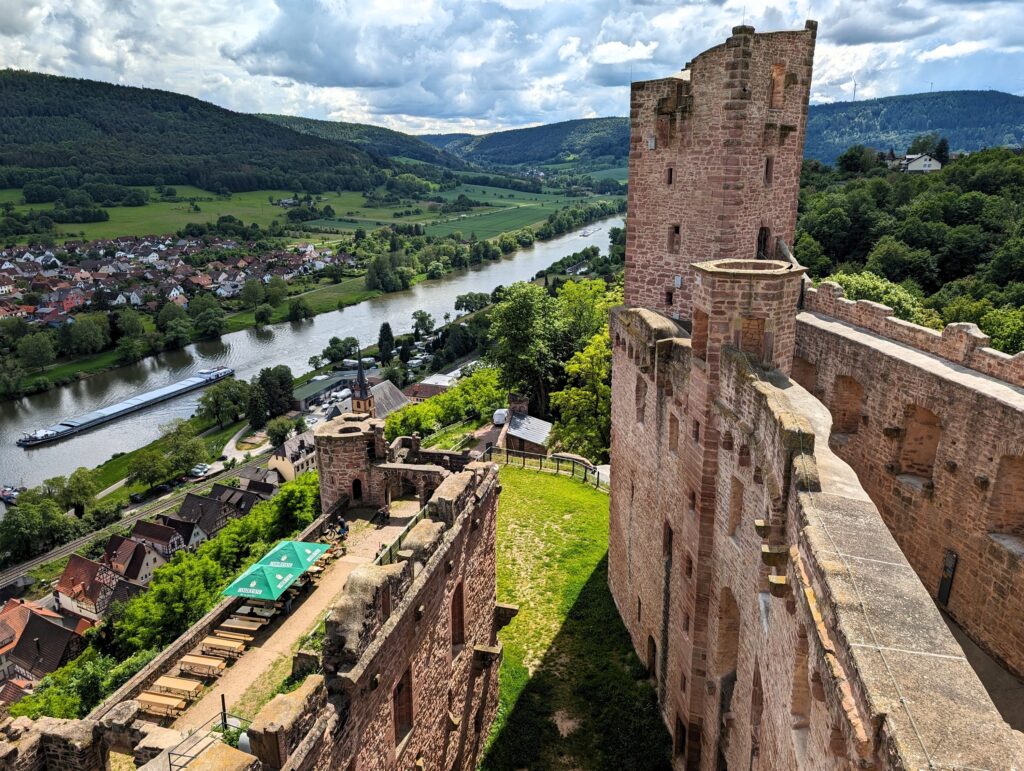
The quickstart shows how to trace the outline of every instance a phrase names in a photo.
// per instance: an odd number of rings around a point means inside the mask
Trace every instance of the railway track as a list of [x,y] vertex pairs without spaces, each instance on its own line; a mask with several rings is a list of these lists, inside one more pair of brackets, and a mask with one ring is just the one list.
[[222,471],[205,479],[201,483],[182,490],[149,505],[140,507],[118,521],[99,530],[94,531],[36,557],[0,572],[0,590],[18,581],[34,568],[52,561],[68,556],[99,538],[110,535],[127,526],[131,526],[139,520],[155,516],[176,508],[187,494],[198,487],[230,479],[238,476],[242,470],[259,465],[262,459],[257,457],[228,470]]

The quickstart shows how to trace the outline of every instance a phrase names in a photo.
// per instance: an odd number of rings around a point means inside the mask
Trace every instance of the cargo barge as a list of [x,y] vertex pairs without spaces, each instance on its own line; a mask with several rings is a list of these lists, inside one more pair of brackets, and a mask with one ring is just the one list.
[[219,367],[200,371],[194,376],[178,382],[131,398],[113,405],[99,409],[77,417],[69,418],[57,424],[37,430],[17,440],[16,444],[23,447],[30,447],[63,439],[83,431],[114,420],[131,413],[204,387],[235,374],[231,367]]

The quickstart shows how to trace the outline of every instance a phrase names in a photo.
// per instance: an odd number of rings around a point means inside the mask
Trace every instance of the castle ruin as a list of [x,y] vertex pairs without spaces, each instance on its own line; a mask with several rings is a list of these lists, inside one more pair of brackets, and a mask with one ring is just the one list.
[[974,325],[950,325],[941,334],[894,319],[883,305],[845,300],[835,284],[812,288],[791,252],[817,24],[809,21],[804,30],[762,34],[745,25],[671,77],[632,84],[625,306],[612,311],[613,371],[609,582],[617,607],[654,682],[679,769],[1019,768],[1024,762],[1023,738],[1005,723],[936,606],[1013,673],[1024,673],[1021,615],[1024,544],[1024,360],[994,351]]

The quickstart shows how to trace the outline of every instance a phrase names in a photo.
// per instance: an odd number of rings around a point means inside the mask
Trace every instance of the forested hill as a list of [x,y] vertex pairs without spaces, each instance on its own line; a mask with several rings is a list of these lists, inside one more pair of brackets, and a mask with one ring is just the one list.
[[421,138],[383,127],[372,125],[313,119],[296,116],[261,114],[261,118],[295,131],[329,140],[346,142],[372,153],[390,158],[397,157],[429,163],[455,169],[467,169],[471,167],[466,162],[441,150],[435,145]]
[[382,167],[390,162],[370,155],[355,146],[305,135],[250,115],[235,113],[193,98],[169,92],[11,70],[0,71],[0,188],[21,187],[27,182],[60,174],[66,187],[76,187],[87,174],[92,180],[134,185],[157,184],[191,184],[210,190],[296,189],[317,192],[332,189],[369,189],[383,181]]
[[[831,164],[845,150],[853,144],[863,144],[882,151],[894,149],[897,154],[903,154],[916,135],[933,132],[947,138],[952,151],[974,151],[988,147],[1024,145],[1024,98],[996,91],[948,91],[932,93],[905,95],[853,102],[810,105],[805,156]],[[628,156],[629,127],[627,118],[600,118],[579,120],[476,136],[465,134],[424,135],[419,138],[466,160],[486,164],[508,165],[552,163],[572,159],[589,160],[602,156],[624,159]]]
[[613,117],[574,120],[528,128],[503,131],[480,135],[453,134],[421,137],[448,152],[475,163],[501,165],[557,163],[562,161],[603,159],[624,161],[628,155],[629,128],[628,119]]
[[947,138],[951,151],[974,151],[987,147],[1024,146],[1024,98],[996,91],[946,91],[889,97],[855,102],[811,105],[804,156],[831,163],[850,145],[861,144],[883,151],[894,149],[897,155],[902,154],[916,135],[934,132]]

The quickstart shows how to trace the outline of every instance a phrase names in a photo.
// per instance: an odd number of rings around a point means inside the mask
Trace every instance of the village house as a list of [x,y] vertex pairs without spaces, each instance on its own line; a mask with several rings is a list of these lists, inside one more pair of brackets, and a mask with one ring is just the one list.
[[276,470],[284,481],[292,481],[299,475],[305,472],[316,468],[316,459],[315,446],[313,440],[313,432],[310,430],[292,437],[288,439],[274,450],[268,462],[268,468]]
[[142,585],[128,580],[109,567],[76,554],[72,554],[61,576],[57,582],[55,592],[55,604],[58,608],[95,621],[101,618],[115,601],[125,601],[145,590]]

